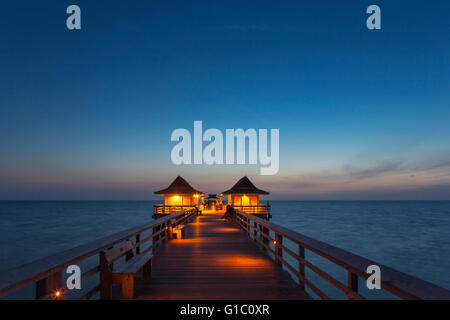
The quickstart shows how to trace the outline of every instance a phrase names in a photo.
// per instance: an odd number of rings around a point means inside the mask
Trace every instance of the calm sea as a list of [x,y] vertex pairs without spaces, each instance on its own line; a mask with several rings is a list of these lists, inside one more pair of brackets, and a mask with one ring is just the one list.
[[[450,289],[450,201],[271,201],[273,222],[394,268],[398,270]],[[154,201],[0,201],[0,271],[5,270],[102,237],[151,220]],[[345,283],[346,272],[309,253],[310,259]],[[325,291],[333,297],[339,297],[335,291],[323,284]],[[307,272],[307,276],[315,277]]]

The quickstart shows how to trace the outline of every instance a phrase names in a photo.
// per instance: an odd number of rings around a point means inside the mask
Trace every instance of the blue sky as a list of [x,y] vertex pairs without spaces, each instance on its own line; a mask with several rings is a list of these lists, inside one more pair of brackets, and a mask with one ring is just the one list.
[[[450,5],[447,1],[138,1],[81,1],[3,1],[0,23],[0,68],[0,199],[156,199],[152,192],[164,187],[179,174],[204,191],[219,192],[227,189],[245,173],[259,186],[272,192],[272,199],[450,199],[450,132],[449,128],[450,74],[450,26],[447,15]],[[259,166],[175,166],[170,162],[171,132],[177,128],[193,129],[193,120],[202,120],[204,128],[280,128],[280,172],[275,176],[259,176]],[[68,31],[65,25],[67,5],[78,4],[82,11],[82,31]],[[382,30],[370,31],[365,27],[366,9],[371,4],[380,5],[382,12]]]

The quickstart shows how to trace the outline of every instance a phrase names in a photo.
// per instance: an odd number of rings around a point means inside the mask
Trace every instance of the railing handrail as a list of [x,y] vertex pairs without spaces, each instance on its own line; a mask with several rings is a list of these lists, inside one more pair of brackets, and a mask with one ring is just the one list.
[[232,205],[233,208],[257,208],[266,209],[270,208],[270,205],[259,204],[257,205]]
[[195,205],[171,205],[159,204],[155,204],[154,207],[190,207],[192,208],[197,206]]
[[154,222],[142,224],[90,242],[52,255],[48,257],[39,259],[15,268],[0,272],[0,297],[5,296],[22,288],[34,283],[71,265],[78,261],[81,261],[94,255],[105,249],[112,247],[116,244],[163,224],[173,219],[184,215],[187,211],[181,211],[169,215]]
[[433,300],[446,299],[450,299],[450,291],[444,288],[401,272],[360,256],[312,238],[244,212],[235,209],[236,214],[240,215],[270,230],[276,234],[280,235],[315,253],[361,277],[366,279],[371,275],[366,273],[367,267],[371,265],[376,265],[380,267],[381,273],[381,287],[386,290],[402,298],[413,299],[429,299]]
[[186,210],[197,208],[197,206],[195,205],[173,205],[157,204],[153,206],[153,217],[164,216],[175,213],[179,211]]
[[265,204],[260,203],[256,204],[249,204],[247,205],[233,204],[232,207],[270,207],[270,204]]

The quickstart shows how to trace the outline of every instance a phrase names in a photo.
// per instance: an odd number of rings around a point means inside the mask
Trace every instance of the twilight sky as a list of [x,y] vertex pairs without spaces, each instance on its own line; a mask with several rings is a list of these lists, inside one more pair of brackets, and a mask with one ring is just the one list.
[[[166,187],[178,175],[182,175],[195,187],[206,192],[222,192],[245,174],[259,187],[272,193],[269,199],[450,199],[450,29],[448,1],[383,1],[379,0],[313,1],[166,1],[66,0],[12,1],[3,1],[0,23],[0,199],[159,199],[152,192]],[[280,128],[280,170],[276,176],[259,176],[259,165],[209,166],[174,166],[169,153],[175,144],[169,140],[173,129],[185,128],[193,132],[193,120],[203,120],[203,128],[244,128]],[[72,4],[80,5],[82,12],[82,31],[69,31],[66,27],[66,8]],[[382,12],[382,30],[370,31],[366,28],[366,8],[372,4],[380,5]]]

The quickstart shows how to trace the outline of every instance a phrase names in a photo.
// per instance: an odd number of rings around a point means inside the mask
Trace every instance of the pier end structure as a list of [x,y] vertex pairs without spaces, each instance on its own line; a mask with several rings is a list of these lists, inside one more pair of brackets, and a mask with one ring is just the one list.
[[177,212],[194,208],[198,208],[199,199],[204,195],[204,193],[192,187],[185,179],[178,175],[173,182],[167,188],[154,192],[157,196],[158,195],[164,196],[164,204],[159,204],[154,206],[153,211],[153,218],[158,218]]
[[267,220],[271,219],[270,210],[270,206],[268,202],[265,204],[261,204],[259,198],[261,196],[270,194],[269,192],[262,190],[256,187],[250,180],[247,176],[242,177],[231,189],[225,191],[220,195],[227,196],[229,205],[233,206],[233,208],[237,209],[246,213],[254,215]]

